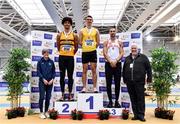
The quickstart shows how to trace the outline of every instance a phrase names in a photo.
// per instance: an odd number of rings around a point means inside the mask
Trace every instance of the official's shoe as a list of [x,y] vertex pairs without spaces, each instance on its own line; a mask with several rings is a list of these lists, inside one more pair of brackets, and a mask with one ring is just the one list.
[[131,121],[132,120],[138,120],[138,118],[139,117],[136,116],[132,117]]
[[145,122],[147,120],[144,118],[139,118],[140,121]]

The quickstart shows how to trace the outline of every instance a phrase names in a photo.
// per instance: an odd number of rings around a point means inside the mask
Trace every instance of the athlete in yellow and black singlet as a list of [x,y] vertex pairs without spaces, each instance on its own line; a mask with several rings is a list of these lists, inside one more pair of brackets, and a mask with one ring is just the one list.
[[100,39],[99,36],[99,32],[96,28],[92,27],[92,24],[93,20],[92,16],[87,16],[85,20],[86,22],[86,27],[81,29],[80,33],[79,34],[80,44],[82,47],[82,57],[83,69],[83,73],[82,77],[83,87],[82,92],[86,92],[86,83],[87,75],[88,65],[90,62],[92,73],[92,78],[93,82],[94,92],[97,92],[96,84],[97,80],[96,68],[97,64],[97,55],[96,50],[99,44]]
[[74,64],[74,56],[78,49],[78,37],[71,29],[72,23],[72,19],[70,17],[66,17],[62,19],[62,24],[64,27],[64,31],[58,34],[57,37],[57,48],[59,52],[59,61],[60,79],[60,84],[62,95],[62,96],[61,100],[65,100],[64,94],[65,84],[65,73],[67,69],[68,82],[69,96],[69,100],[73,100],[72,95],[73,80]]

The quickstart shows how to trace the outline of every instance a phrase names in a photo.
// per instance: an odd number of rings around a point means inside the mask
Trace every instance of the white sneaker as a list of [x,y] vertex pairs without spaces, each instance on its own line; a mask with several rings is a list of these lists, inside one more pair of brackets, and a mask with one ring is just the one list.
[[86,92],[86,88],[84,86],[83,89],[82,88],[81,93],[85,93]]
[[42,119],[46,119],[46,117],[44,113],[40,113],[39,117]]
[[93,89],[94,93],[98,93],[97,88],[95,88]]
[[45,113],[46,118],[49,118],[50,116],[48,112]]

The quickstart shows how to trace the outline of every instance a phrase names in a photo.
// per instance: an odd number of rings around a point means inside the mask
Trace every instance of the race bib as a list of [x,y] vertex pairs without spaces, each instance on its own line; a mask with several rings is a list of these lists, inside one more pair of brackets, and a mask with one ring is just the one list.
[[86,40],[85,42],[86,46],[93,46],[93,40]]
[[69,45],[63,45],[62,50],[65,51],[71,51],[71,46]]

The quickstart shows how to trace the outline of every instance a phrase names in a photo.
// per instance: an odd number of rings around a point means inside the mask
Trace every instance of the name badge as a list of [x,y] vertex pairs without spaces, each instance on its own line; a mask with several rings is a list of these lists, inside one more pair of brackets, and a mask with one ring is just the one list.
[[131,62],[130,67],[131,68],[133,68],[133,64]]
[[85,41],[86,46],[92,46],[93,44],[93,40],[89,40],[89,39]]

